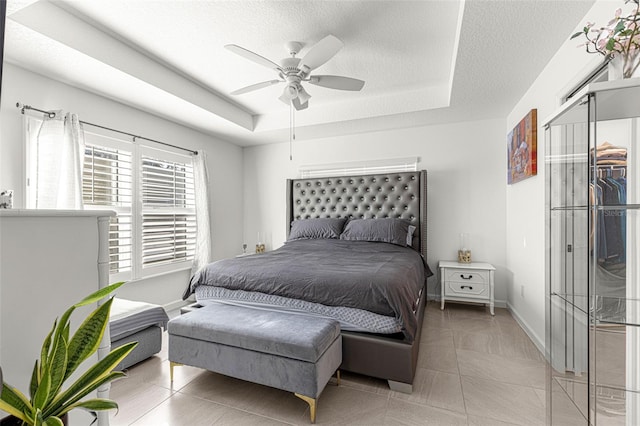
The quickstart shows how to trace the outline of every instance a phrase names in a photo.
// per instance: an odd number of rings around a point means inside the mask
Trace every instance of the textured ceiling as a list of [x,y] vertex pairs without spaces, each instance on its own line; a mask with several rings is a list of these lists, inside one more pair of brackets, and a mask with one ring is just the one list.
[[330,33],[344,42],[344,48],[316,71],[320,74],[342,75],[367,81],[361,92],[341,91],[306,85],[311,97],[309,109],[296,113],[297,139],[321,137],[435,123],[505,116],[589,9],[593,1],[490,0],[392,1],[196,1],[110,0],[57,1],[9,0],[5,60],[17,65],[243,145],[287,141],[290,109],[278,100],[282,84],[234,97],[229,92],[248,85],[277,78],[275,71],[249,61],[223,48],[227,44],[236,44],[277,62],[288,56],[284,46],[287,41],[300,41],[304,46],[297,57],[303,57],[311,46]]

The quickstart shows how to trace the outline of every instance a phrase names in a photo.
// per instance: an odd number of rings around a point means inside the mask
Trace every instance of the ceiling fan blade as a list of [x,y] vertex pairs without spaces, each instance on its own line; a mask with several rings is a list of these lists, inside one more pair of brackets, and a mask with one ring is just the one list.
[[229,94],[233,95],[238,95],[246,93],[270,86],[282,82],[281,80],[269,80],[271,81],[267,81],[251,85],[234,91]]
[[353,91],[358,91],[362,89],[365,83],[364,81],[352,78],[340,76],[330,75],[315,75],[310,77],[309,83],[316,85],[333,89]]
[[332,35],[328,35],[313,46],[311,48],[298,65],[298,68],[308,73],[309,71],[317,68],[325,63],[335,55],[345,45],[339,39]]
[[299,98],[296,98],[291,101],[293,104],[294,108],[298,111],[308,108],[308,101],[304,103],[301,103]]
[[272,61],[264,57],[246,49],[241,47],[234,44],[225,45],[225,48],[249,60],[268,68],[274,69],[278,71],[282,71],[281,70],[280,66]]

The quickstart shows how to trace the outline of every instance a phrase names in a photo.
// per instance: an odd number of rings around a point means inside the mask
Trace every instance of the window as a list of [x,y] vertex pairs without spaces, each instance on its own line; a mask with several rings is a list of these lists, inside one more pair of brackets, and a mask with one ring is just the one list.
[[[85,130],[85,146],[82,183],[84,209],[116,210],[117,215],[111,219],[109,232],[110,280],[132,280],[184,268],[189,268],[194,257],[196,228],[194,179],[192,161],[190,156],[92,132]],[[27,178],[28,207],[36,207],[37,195],[29,187],[30,164],[36,160],[37,135],[41,120],[27,116]]]
[[117,216],[111,219],[109,233],[110,274],[131,272],[133,260],[133,231],[132,216],[133,194],[132,167],[132,154],[130,150],[108,148],[90,143],[86,143],[83,170],[83,202],[86,208],[108,209],[117,211]]
[[299,167],[300,178],[308,178],[338,176],[349,176],[366,174],[417,171],[419,157],[409,157],[407,158],[397,158],[377,160],[371,160],[325,164],[305,165]]
[[142,268],[194,259],[196,226],[194,185],[192,165],[181,161],[174,161],[161,159],[156,156],[143,155],[141,162],[142,234]]

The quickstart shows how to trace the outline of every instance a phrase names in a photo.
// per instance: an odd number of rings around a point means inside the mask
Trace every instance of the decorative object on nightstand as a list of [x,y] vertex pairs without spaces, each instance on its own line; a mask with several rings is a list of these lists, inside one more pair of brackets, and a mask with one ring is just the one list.
[[464,264],[452,261],[440,261],[439,265],[441,289],[441,309],[444,310],[445,300],[481,303],[488,303],[491,315],[494,315],[494,275],[495,267],[488,263],[473,262]]
[[256,254],[265,252],[265,245],[262,241],[261,238],[261,234],[259,231],[258,236],[258,241],[256,245],[255,252]]
[[458,251],[458,263],[471,263],[471,251],[469,248],[469,233],[460,233],[460,247]]
[[13,207],[13,190],[2,190],[4,191],[0,191],[0,208],[5,209],[12,209]]

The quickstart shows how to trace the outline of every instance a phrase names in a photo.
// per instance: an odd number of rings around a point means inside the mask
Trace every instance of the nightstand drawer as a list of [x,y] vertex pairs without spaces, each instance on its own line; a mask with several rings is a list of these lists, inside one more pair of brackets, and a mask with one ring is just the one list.
[[445,296],[484,299],[489,299],[490,296],[489,291],[489,283],[482,283],[460,282],[448,281],[445,285]]
[[472,270],[466,269],[446,269],[445,280],[447,282],[453,282],[467,284],[489,284],[489,272],[487,271]]

